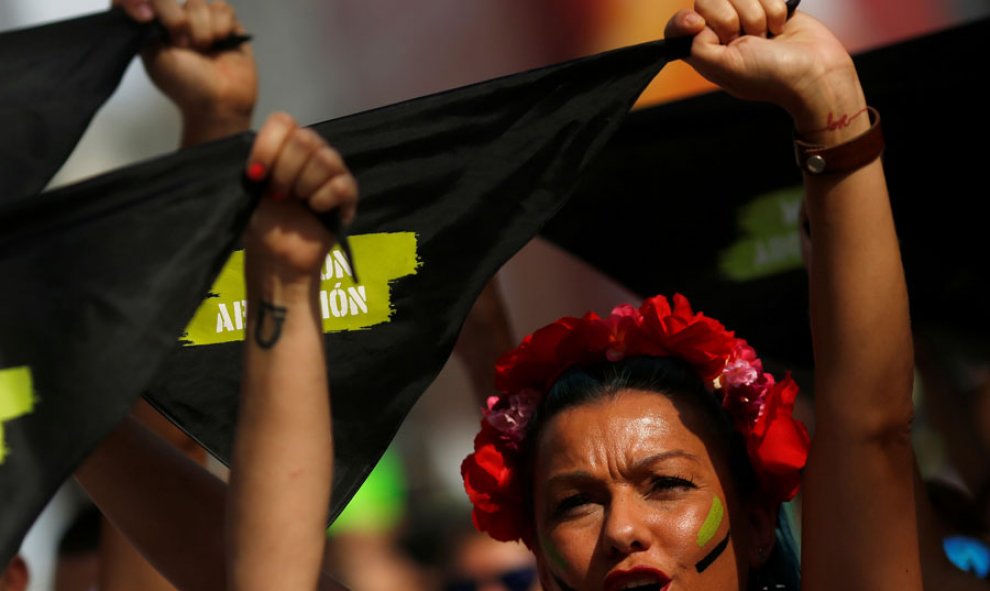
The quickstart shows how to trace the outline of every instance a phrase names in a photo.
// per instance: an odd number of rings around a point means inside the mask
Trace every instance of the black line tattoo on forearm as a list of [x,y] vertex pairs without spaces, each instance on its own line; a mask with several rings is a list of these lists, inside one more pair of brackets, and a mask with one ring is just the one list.
[[[258,304],[258,310],[257,321],[254,334],[256,343],[263,349],[271,349],[277,342],[280,338],[287,311],[285,307],[275,305],[261,299]],[[270,318],[270,330],[266,330],[266,318]]]

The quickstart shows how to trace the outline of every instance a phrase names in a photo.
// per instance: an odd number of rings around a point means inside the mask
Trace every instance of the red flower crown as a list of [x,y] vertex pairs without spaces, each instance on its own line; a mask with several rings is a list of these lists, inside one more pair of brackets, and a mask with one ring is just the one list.
[[630,305],[617,306],[606,319],[590,313],[581,318],[565,317],[535,332],[497,362],[495,386],[499,393],[488,398],[473,452],[460,466],[465,488],[473,506],[473,521],[478,529],[501,541],[522,540],[531,546],[531,514],[526,502],[522,443],[541,399],[568,368],[635,356],[676,357],[690,363],[711,388],[746,441],[748,453],[766,500],[777,503],[792,499],[798,491],[810,441],[805,425],[791,416],[798,388],[789,374],[780,382],[764,370],[752,347],[714,320],[692,310],[687,299],[678,294],[673,297],[673,309],[664,295],[647,299],[638,310]]

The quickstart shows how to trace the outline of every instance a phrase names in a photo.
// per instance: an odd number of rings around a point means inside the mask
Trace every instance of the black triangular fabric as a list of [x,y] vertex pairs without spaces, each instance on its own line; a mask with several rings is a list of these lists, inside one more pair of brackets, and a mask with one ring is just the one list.
[[[86,453],[121,419],[140,392],[223,460],[228,456],[240,377],[239,326],[244,312],[234,284],[243,271],[227,266],[211,289],[210,281],[230,252],[253,203],[238,185],[252,135],[245,134],[127,168],[44,196],[0,207],[0,328],[0,389],[4,371],[29,371],[37,398],[33,410],[1,422],[9,454],[0,466],[0,560],[10,556],[43,504]],[[414,402],[441,368],[475,297],[501,264],[529,240],[564,203],[583,168],[608,139],[643,88],[666,61],[687,51],[685,43],[654,42],[470,86],[314,126],[340,150],[362,186],[360,213],[350,232],[361,283],[356,285],[345,261],[331,256],[322,298],[332,329],[327,344],[337,439],[333,513],[339,512],[378,459]]]
[[[632,113],[585,176],[570,202],[544,229],[541,234],[642,295],[679,292],[688,295],[694,305],[724,322],[755,345],[764,357],[776,358],[791,368],[812,367],[805,273],[801,267],[796,220],[801,178],[793,160],[790,119],[775,107],[739,101],[717,92]],[[990,276],[986,271],[985,218],[971,213],[985,192],[985,150],[973,147],[990,134],[990,118],[980,88],[988,75],[982,47],[990,32],[990,20],[983,20],[866,53],[855,58],[868,101],[879,109],[887,145],[884,160],[909,283],[914,323],[947,325],[965,333],[985,335],[990,328],[990,309],[981,301],[990,288]]]
[[36,194],[42,190],[68,157],[96,112],[115,90],[134,55],[153,33],[152,26],[135,24],[119,9],[103,13],[0,34],[0,125],[4,140],[0,145],[0,203]]
[[3,391],[3,373],[29,370],[35,397],[33,412],[0,418],[7,454],[0,466],[0,560],[8,559],[45,503],[86,454],[127,412],[158,371],[223,260],[238,237],[251,205],[239,187],[238,155],[246,157],[251,138],[245,135],[116,172],[73,187],[0,207],[0,275],[4,276],[0,305],[0,407],[13,393]]

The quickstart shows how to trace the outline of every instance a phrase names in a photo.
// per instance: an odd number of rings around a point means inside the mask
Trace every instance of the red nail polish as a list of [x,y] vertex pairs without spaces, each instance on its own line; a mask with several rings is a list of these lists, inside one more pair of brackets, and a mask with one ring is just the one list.
[[261,162],[253,162],[247,167],[246,174],[248,179],[255,182],[263,180],[266,174],[266,168]]
[[287,198],[286,194],[280,191],[272,190],[270,194],[273,200],[278,201],[283,201]]

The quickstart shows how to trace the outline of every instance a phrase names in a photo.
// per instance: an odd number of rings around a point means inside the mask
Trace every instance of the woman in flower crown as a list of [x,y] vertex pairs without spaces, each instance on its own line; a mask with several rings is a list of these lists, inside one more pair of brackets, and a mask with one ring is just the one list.
[[[793,116],[813,239],[809,261],[815,365],[815,439],[791,415],[798,387],[788,375],[779,380],[765,371],[753,348],[716,321],[694,312],[683,296],[650,298],[641,307],[619,306],[607,317],[564,318],[535,332],[497,363],[496,394],[488,400],[474,452],[463,462],[462,473],[477,527],[500,540],[523,540],[537,557],[541,582],[546,590],[813,589],[920,589],[922,585],[913,481],[913,452],[909,441],[913,358],[905,282],[879,154],[882,146],[876,113],[868,109],[849,54],[825,27],[800,11],[788,20],[784,0],[697,0],[694,10],[682,10],[668,22],[666,37],[693,36],[690,65],[736,97],[774,102]],[[803,487],[800,568],[780,507]]]

